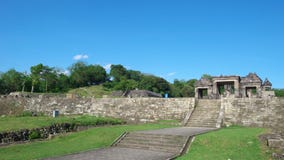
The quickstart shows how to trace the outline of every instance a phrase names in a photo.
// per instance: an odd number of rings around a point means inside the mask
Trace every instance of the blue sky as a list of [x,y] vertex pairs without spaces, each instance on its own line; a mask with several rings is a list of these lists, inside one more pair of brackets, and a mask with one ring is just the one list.
[[202,74],[219,75],[237,75],[244,76],[251,72],[256,72],[262,79],[269,78],[275,88],[284,88],[284,73],[283,69],[284,57],[284,0],[171,0],[0,0],[0,54],[1,58],[0,71],[4,72],[12,68],[21,71],[29,71],[30,66],[42,63],[49,66],[56,67],[66,70],[70,65],[76,62],[75,58],[83,60],[90,64],[98,64],[104,66],[111,64],[121,64],[130,69],[137,70],[163,77],[171,82],[175,79],[181,79],[188,80],[194,78],[199,79]]

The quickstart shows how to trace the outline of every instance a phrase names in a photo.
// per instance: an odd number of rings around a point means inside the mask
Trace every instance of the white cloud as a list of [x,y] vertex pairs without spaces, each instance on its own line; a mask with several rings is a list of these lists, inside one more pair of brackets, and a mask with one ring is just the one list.
[[177,73],[175,72],[170,72],[172,73],[168,73],[167,76],[170,77],[175,75]]
[[105,70],[110,70],[111,69],[111,65],[113,64],[106,64],[104,67]]
[[75,55],[73,58],[74,60],[78,60],[87,59],[89,58],[88,55],[84,54],[77,54],[79,55]]
[[62,70],[58,72],[59,74],[70,75],[70,71],[68,70]]
[[69,70],[65,70],[63,73],[63,74],[68,75],[70,75],[70,71]]

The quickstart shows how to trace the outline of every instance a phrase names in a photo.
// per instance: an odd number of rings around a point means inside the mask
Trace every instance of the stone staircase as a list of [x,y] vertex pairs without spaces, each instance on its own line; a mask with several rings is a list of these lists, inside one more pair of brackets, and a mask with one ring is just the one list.
[[219,117],[220,110],[221,104],[221,100],[217,99],[215,100],[209,99],[200,99],[197,101],[197,105],[195,109],[191,115],[186,125],[188,127],[201,127],[216,128],[217,126],[217,121]]
[[111,146],[126,148],[130,148],[148,150],[160,152],[164,152],[171,153],[174,155],[177,155],[182,153],[189,139],[189,136],[174,135],[156,134],[143,133],[135,132],[130,132],[132,133],[127,133],[124,135]]

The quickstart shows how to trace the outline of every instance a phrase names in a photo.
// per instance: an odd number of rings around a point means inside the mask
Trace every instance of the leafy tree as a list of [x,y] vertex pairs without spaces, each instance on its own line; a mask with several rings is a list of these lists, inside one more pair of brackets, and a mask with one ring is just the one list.
[[2,85],[2,86],[4,89],[3,93],[8,93],[16,91],[21,91],[23,80],[24,82],[24,74],[16,71],[15,69],[11,69],[5,73],[1,75]]
[[170,90],[170,86],[168,82],[162,78],[151,75],[144,75],[141,80],[139,84],[139,88],[142,89],[149,90],[154,92],[163,94],[169,91]]
[[87,70],[86,72],[88,73],[86,73],[88,77],[88,83],[91,84],[100,84],[106,82],[107,76],[107,74],[105,70],[102,66],[98,65],[89,65],[88,67],[87,65]]
[[31,73],[32,85],[31,92],[34,92],[36,86],[36,91],[43,92],[47,92],[48,90],[52,91],[56,88],[56,84],[58,72],[55,68],[52,68],[48,66],[44,66],[43,64],[37,64],[39,65],[32,66],[31,69]]
[[58,92],[64,92],[68,91],[68,90],[70,87],[70,78],[66,75],[62,73],[58,75],[58,79],[55,91]]
[[127,78],[132,80],[139,81],[141,80],[142,76],[141,72],[133,70],[127,70]]
[[278,97],[284,97],[284,89],[273,89],[275,93],[275,96]]
[[115,83],[114,88],[115,90],[119,90],[126,91],[136,89],[138,86],[138,82],[134,80],[130,79],[122,79],[118,82],[113,82]]
[[4,83],[2,79],[2,73],[0,73],[0,94],[5,94],[5,88],[6,90]]
[[117,65],[111,65],[110,75],[113,79],[114,82],[119,82],[121,79],[126,78],[127,80],[127,69],[121,65],[119,64]]
[[43,68],[43,64],[39,64],[35,66],[32,66],[30,69],[31,73],[30,77],[31,75],[32,85],[31,92],[33,93],[35,89],[35,86],[39,84],[40,83],[41,73]]
[[87,86],[86,77],[87,77],[86,73],[87,65],[83,62],[78,62],[74,64],[70,67],[69,71],[70,69],[71,76],[70,74],[70,79],[72,86],[76,88],[76,87],[80,87]]
[[197,79],[190,79],[192,80],[188,80],[185,89],[186,87],[186,90],[184,94],[183,92],[183,97],[194,97],[195,95],[195,84],[197,81]]
[[106,82],[107,78],[107,76],[106,72],[104,68],[98,65],[88,65],[83,62],[77,62],[70,67],[70,73],[71,71],[70,80],[71,82],[73,87],[82,87],[96,84],[100,84]]
[[212,80],[213,77],[209,74],[203,74],[201,78]]
[[170,95],[174,97],[194,97],[195,93],[195,87],[194,85],[197,80],[196,79],[192,79],[188,81],[182,80],[174,80],[174,82],[171,86],[171,88]]

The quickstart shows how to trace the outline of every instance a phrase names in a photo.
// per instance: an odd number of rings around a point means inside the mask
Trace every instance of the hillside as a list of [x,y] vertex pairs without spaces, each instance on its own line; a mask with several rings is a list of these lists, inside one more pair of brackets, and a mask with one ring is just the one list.
[[67,92],[69,93],[78,95],[80,97],[88,97],[101,98],[105,95],[110,96],[112,92],[111,90],[106,88],[101,85],[95,85],[97,86],[85,87],[84,87],[73,89]]

